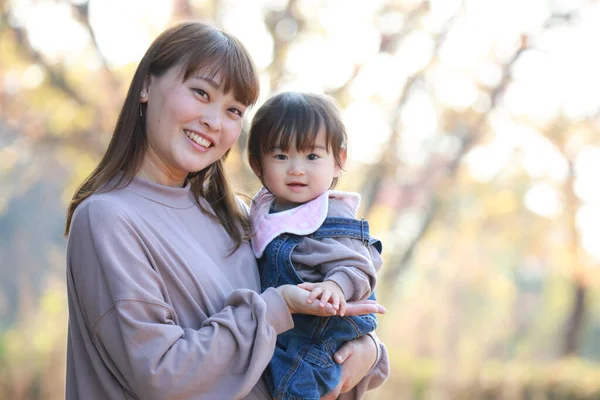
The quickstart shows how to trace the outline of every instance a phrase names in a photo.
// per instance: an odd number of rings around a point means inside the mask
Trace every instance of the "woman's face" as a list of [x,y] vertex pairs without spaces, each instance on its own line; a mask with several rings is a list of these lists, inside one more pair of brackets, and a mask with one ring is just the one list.
[[140,102],[147,102],[146,114],[146,132],[149,145],[143,161],[139,176],[161,184],[179,186],[183,184],[188,173],[202,170],[221,158],[237,140],[242,128],[243,117],[246,107],[234,98],[233,93],[223,93],[220,75],[210,79],[201,69],[184,81],[182,67],[178,66],[170,69],[160,77],[150,76],[140,97]]

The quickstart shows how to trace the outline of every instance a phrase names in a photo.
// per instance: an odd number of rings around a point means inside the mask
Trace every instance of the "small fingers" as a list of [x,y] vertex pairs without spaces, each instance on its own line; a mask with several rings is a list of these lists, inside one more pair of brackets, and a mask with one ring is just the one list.
[[307,303],[311,304],[314,300],[322,295],[323,291],[324,290],[320,287],[314,287],[306,299]]
[[314,303],[314,307],[317,311],[318,309],[318,314],[322,316],[333,316],[337,314],[337,312],[330,303],[327,303],[323,306],[321,306],[320,302],[318,303]]
[[339,311],[340,309],[340,298],[337,293],[333,293],[331,298],[331,302],[333,306],[333,308]]
[[323,307],[328,303],[330,299],[332,294],[331,290],[327,289],[324,289],[320,298],[320,306]]
[[339,303],[339,314],[340,316],[344,316],[346,313],[346,308],[347,308],[345,299],[342,298],[340,302]]

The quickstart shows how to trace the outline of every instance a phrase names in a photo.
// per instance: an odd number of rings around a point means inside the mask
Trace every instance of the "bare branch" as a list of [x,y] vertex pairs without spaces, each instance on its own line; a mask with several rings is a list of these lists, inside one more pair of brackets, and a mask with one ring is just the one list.
[[89,0],[81,4],[72,4],[72,8],[77,20],[84,25],[92,40],[94,46],[95,52],[102,62],[102,73],[108,82],[113,93],[117,93],[119,89],[119,83],[111,69],[109,68],[107,59],[102,52],[99,47],[95,33],[90,23],[89,16]]
[[[464,156],[478,139],[481,137],[489,112],[497,106],[498,96],[504,92],[510,81],[511,69],[520,56],[527,48],[527,40],[522,40],[521,45],[503,68],[503,72],[502,77],[498,85],[492,89],[490,93],[491,103],[490,109],[487,114],[482,114],[475,124],[464,133],[459,135],[460,141],[459,149],[448,163],[445,176],[439,178],[433,184],[428,195],[429,200],[424,213],[424,220],[418,232],[414,235],[400,259],[393,262],[391,266],[386,269],[386,279],[382,280],[392,286],[395,281],[395,278],[400,275],[401,271],[405,270],[413,255],[417,245],[426,233],[438,209],[440,188],[450,181],[454,180],[459,166]],[[428,170],[422,171],[422,181],[427,180]]]
[[[489,92],[490,102],[490,109],[485,113],[480,115],[478,119],[465,132],[455,135],[460,141],[459,148],[447,165],[445,175],[437,179],[432,186],[428,195],[429,201],[426,207],[422,226],[407,246],[403,254],[398,260],[394,260],[385,271],[385,276],[390,279],[384,279],[385,285],[391,288],[395,283],[395,278],[400,275],[401,271],[405,270],[415,251],[415,247],[426,233],[438,209],[440,190],[454,180],[463,157],[481,137],[490,112],[497,107],[499,98],[508,86],[511,80],[511,73],[513,66],[525,51],[531,48],[528,36],[522,34],[520,45],[511,58],[503,67],[501,81]],[[428,171],[423,170],[421,181],[426,183]],[[555,16],[551,16],[548,20],[556,20]],[[401,98],[405,97],[406,89]],[[570,22],[571,18],[563,20]],[[543,26],[553,26],[547,23]],[[391,138],[390,142],[396,139]],[[425,183],[425,187],[430,186]]]
[[61,68],[50,65],[45,59],[42,54],[33,48],[30,43],[27,34],[23,28],[15,26],[9,23],[9,11],[6,6],[6,2],[2,2],[0,10],[0,25],[13,35],[23,56],[42,67],[48,77],[50,84],[71,98],[80,105],[85,105],[89,104],[87,100],[76,91],[67,81],[65,77],[64,72]]
[[[435,37],[433,54],[428,63],[413,75],[407,79],[396,105],[392,122],[393,131],[378,163],[372,167],[372,171],[366,175],[370,177],[376,176],[375,184],[370,185],[368,192],[365,187],[363,190],[367,213],[373,206],[378,193],[385,178],[394,175],[398,166],[397,145],[400,133],[398,129],[398,120],[414,85],[422,80],[426,72],[436,60],[440,49],[445,41],[447,35],[459,14],[460,14],[460,9],[453,18],[449,19],[444,29]],[[419,8],[419,13],[414,14],[419,16],[423,9]],[[373,174],[378,173],[378,175]]]
[[[408,34],[414,30],[420,19],[429,9],[429,4],[426,0],[417,7],[411,10],[406,16],[405,20],[406,22],[400,31],[392,35],[382,35],[380,43],[380,51],[383,52],[393,53],[397,47],[401,44]],[[339,100],[348,90],[351,84],[354,80],[364,68],[364,64],[356,66],[350,79],[347,80],[345,84],[334,90],[328,93]],[[382,15],[389,11],[392,6],[388,5],[382,9],[381,14]]]
[[[273,60],[267,68],[270,78],[271,90],[276,92],[281,83],[281,80],[285,73],[286,69],[285,64],[287,51],[290,41],[299,35],[306,27],[306,21],[300,19],[295,16],[293,11],[298,0],[289,0],[285,9],[280,11],[274,11],[268,12],[265,16],[265,24],[273,40]],[[277,28],[280,23],[286,19],[296,24],[296,32],[294,37],[283,37],[277,32]]]

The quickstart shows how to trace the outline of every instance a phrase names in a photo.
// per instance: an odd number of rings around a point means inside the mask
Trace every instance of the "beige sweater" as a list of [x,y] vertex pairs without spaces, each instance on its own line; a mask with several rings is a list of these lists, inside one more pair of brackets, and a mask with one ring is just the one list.
[[[67,253],[67,276],[69,311],[66,399],[271,399],[260,375],[272,357],[276,335],[292,327],[293,323],[285,302],[273,288],[259,295],[259,283],[256,263],[249,245],[245,244],[228,258],[231,241],[222,227],[214,220],[202,213],[194,203],[189,186],[182,188],[165,187],[137,178],[125,188],[93,195],[78,207],[73,219]],[[358,398],[369,388],[380,385],[387,375],[388,363],[384,347],[380,343],[381,357],[375,368],[357,387],[351,397]]]

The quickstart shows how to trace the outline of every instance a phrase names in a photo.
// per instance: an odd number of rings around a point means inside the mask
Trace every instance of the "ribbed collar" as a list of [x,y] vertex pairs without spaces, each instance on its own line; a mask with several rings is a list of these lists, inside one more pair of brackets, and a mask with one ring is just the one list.
[[[191,184],[188,180],[183,188],[162,185],[137,177],[134,178],[124,189],[149,200],[171,208],[180,209],[185,209],[195,205],[193,194],[191,190]],[[120,175],[117,175],[113,180],[114,183],[118,182]]]

